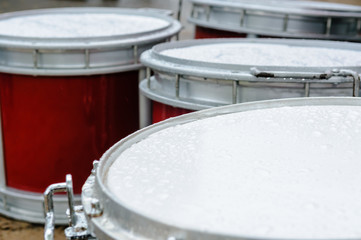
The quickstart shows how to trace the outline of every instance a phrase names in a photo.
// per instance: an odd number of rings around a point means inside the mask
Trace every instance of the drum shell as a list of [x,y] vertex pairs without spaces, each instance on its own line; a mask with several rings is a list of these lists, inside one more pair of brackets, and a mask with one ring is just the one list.
[[100,157],[102,153],[117,141],[138,129],[138,103],[137,88],[138,82],[137,71],[89,76],[60,77],[32,76],[8,74],[4,73],[0,74],[0,95],[5,165],[7,187],[41,193],[50,183],[62,181],[64,173],[71,173],[77,176],[74,187],[75,193],[80,193],[82,183],[86,180],[87,174],[91,168],[91,162]]
[[126,203],[118,201],[114,194],[109,191],[105,183],[106,174],[113,163],[121,153],[136,143],[152,134],[164,129],[211,117],[222,115],[230,113],[283,107],[304,106],[325,106],[329,105],[346,106],[360,106],[360,98],[305,98],[301,99],[289,99],[265,101],[238,104],[204,110],[167,120],[160,123],[152,125],[137,132],[120,141],[106,152],[102,157],[98,166],[95,171],[88,179],[83,188],[82,197],[82,203],[86,214],[92,213],[91,202],[95,199],[99,200],[101,205],[102,215],[92,217],[88,215],[88,222],[90,231],[99,239],[122,239],[129,234],[131,228],[132,238],[137,239],[142,239],[145,237],[148,239],[163,239],[172,236],[185,236],[189,239],[212,239],[216,240],[227,239],[258,239],[247,236],[234,236],[214,235],[208,232],[195,229],[184,229],[178,226],[172,226],[166,223],[151,219],[139,212],[135,211],[128,207]]
[[[112,8],[61,8],[53,9],[32,10],[2,14],[0,19],[6,18],[46,14],[98,13],[153,17],[167,21],[168,26],[156,30],[121,36],[74,38],[33,38],[10,36],[1,36],[0,41],[0,94],[2,122],[3,157],[0,162],[0,213],[17,219],[40,223],[44,222],[43,213],[43,193],[49,184],[62,181],[64,174],[72,172],[75,177],[74,182],[75,193],[79,194],[94,160],[100,157],[103,152],[116,142],[139,128],[138,86],[139,76],[138,71],[142,67],[138,60],[141,53],[156,44],[167,41],[179,32],[181,28],[180,23],[170,17],[152,11]],[[69,222],[65,214],[67,198],[60,196],[56,199],[61,206],[56,209],[56,222],[63,224]]]

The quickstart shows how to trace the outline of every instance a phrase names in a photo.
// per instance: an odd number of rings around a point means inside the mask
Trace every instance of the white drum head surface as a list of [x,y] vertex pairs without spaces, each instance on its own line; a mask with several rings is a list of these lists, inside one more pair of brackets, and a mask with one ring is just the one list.
[[155,31],[169,26],[171,24],[164,20],[153,17],[110,13],[80,12],[78,13],[62,13],[44,14],[20,16],[2,19],[0,21],[0,35],[17,37],[40,38],[78,38],[101,37],[117,36],[122,35],[142,33],[150,31]]
[[168,128],[153,134],[125,150],[110,167],[106,179],[106,186],[125,207],[157,221],[188,229],[235,236],[278,238],[298,238],[341,239],[361,237],[361,147],[361,106],[303,106],[272,108],[235,113],[218,116]]
[[250,43],[217,43],[213,44],[208,44],[185,47],[166,50],[161,52],[161,55],[173,57],[179,59],[213,63],[245,65],[260,66],[278,66],[301,67],[332,67],[355,66],[361,66],[361,52],[357,51],[342,49],[337,49],[317,47],[297,46],[282,44]]

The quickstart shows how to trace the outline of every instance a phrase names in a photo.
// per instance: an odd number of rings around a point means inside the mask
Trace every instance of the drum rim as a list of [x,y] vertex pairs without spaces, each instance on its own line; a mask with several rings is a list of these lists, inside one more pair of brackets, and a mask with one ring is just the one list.
[[171,30],[170,35],[177,33],[180,29],[180,24],[174,19],[164,14],[158,14],[153,11],[147,11],[143,9],[138,9],[107,7],[65,7],[63,8],[50,8],[18,11],[0,14],[0,20],[10,18],[15,18],[25,16],[42,15],[46,14],[87,13],[96,13],[105,14],[110,13],[115,14],[146,17],[149,17],[166,21],[168,24],[166,26],[153,30],[130,34],[124,34],[108,36],[75,37],[61,38],[44,38],[26,37],[6,35],[0,35],[0,48],[31,48],[52,49],[56,48],[67,49],[85,49],[93,47],[103,47],[126,46],[145,43],[154,41],[154,34],[161,32],[167,32],[167,30]]
[[[260,35],[278,37],[295,38],[318,39],[343,40],[358,42],[361,41],[360,28],[361,21],[360,16],[361,16],[360,7],[352,5],[349,10],[354,8],[358,11],[347,11],[345,6],[343,11],[336,11],[337,5],[329,7],[331,10],[323,10],[320,6],[306,7],[298,5],[293,1],[290,3],[285,3],[280,0],[274,0],[282,2],[275,6],[269,5],[266,0],[259,5],[249,1],[243,2],[223,2],[216,0],[192,0],[192,12],[187,20],[197,26],[243,34]],[[225,24],[219,15],[213,16],[213,12],[220,14],[230,14],[234,17],[240,16],[240,21],[236,20],[230,24]],[[288,27],[290,21],[298,22],[307,25],[311,21],[313,22],[311,28],[316,27],[312,32],[307,27],[293,29]],[[203,12],[200,19],[194,16],[196,7],[202,8]],[[271,24],[275,14],[279,22],[276,24]],[[356,27],[353,29],[345,30],[345,24]],[[247,10],[252,18],[245,20],[246,15],[248,15]],[[322,24],[324,27],[323,31],[319,28]],[[246,26],[248,21],[253,26]],[[339,32],[340,28],[347,32]],[[214,11],[213,10],[217,5],[218,9]],[[335,33],[332,29],[338,30]]]
[[[258,4],[254,2],[246,2],[248,1],[238,2],[226,0],[225,1],[215,0],[189,0],[194,4],[210,5],[214,6],[225,7],[231,7],[242,8],[252,10],[259,10],[280,13],[298,14],[304,16],[342,17],[361,17],[361,7],[356,5],[335,3],[328,3],[322,2],[308,3],[308,8],[304,0],[305,5],[302,5],[302,3],[289,2],[285,3],[279,0],[275,0],[282,2],[282,6],[273,6],[270,4]],[[338,7],[343,7],[343,11],[334,11]],[[323,9],[327,6],[334,7],[329,9]],[[353,7],[356,11],[350,11]],[[302,6],[305,6],[304,9]],[[269,1],[265,1],[264,3]]]
[[[261,101],[237,104],[214,108],[183,115],[177,118],[169,119],[157,124],[147,127],[136,132],[121,140],[112,147],[101,157],[99,166],[96,170],[96,175],[89,177],[83,188],[82,197],[82,201],[86,214],[90,213],[89,209],[90,201],[95,196],[101,199],[104,211],[102,217],[88,217],[88,223],[93,231],[98,237],[102,236],[106,236],[110,239],[118,239],[117,237],[125,235],[130,229],[121,229],[114,220],[114,214],[113,218],[109,218],[107,209],[111,209],[112,214],[116,212],[123,216],[127,216],[127,221],[143,223],[146,223],[149,229],[156,229],[151,234],[157,234],[161,233],[166,237],[175,239],[179,236],[188,239],[192,239],[192,236],[198,239],[210,239],[214,240],[229,239],[267,239],[248,236],[231,236],[210,232],[203,232],[198,229],[191,229],[180,226],[172,226],[154,219],[150,217],[131,209],[126,203],[123,203],[115,197],[106,186],[105,179],[108,170],[114,162],[119,154],[133,144],[142,140],[151,134],[175,125],[183,124],[205,118],[227,114],[235,112],[239,112],[283,107],[288,106],[322,106],[324,105],[361,106],[361,98],[329,97],[324,97],[322,98],[301,98]],[[136,239],[143,239],[143,237],[137,236],[137,231],[132,232]],[[118,226],[117,231],[111,231],[114,226]],[[105,219],[112,224],[103,224]],[[130,227],[125,225],[124,227]]]
[[16,74],[39,76],[67,76],[90,75],[116,73],[140,69],[142,66],[139,62],[139,57],[142,52],[149,49],[155,44],[166,41],[180,32],[182,26],[177,20],[165,15],[142,9],[128,9],[101,7],[78,7],[74,8],[62,8],[31,10],[0,14],[0,18],[16,15],[32,14],[35,15],[40,13],[47,14],[54,12],[58,13],[73,12],[119,13],[123,14],[153,17],[167,21],[169,24],[166,28],[162,28],[155,31],[145,32],[138,34],[119,39],[115,36],[101,38],[97,37],[80,39],[58,39],[50,42],[47,38],[30,41],[26,38],[18,37],[0,38],[0,54],[4,54],[5,58],[0,59],[0,72]]
[[[28,222],[40,224],[44,224],[45,222],[43,204],[44,206],[44,197],[42,193],[38,193],[34,192],[21,190],[9,187],[0,187],[0,214],[15,219]],[[56,203],[55,222],[56,224],[65,225],[69,222],[68,218],[66,214],[66,211],[68,207],[68,200],[66,196],[55,196],[54,202]],[[79,193],[75,197],[75,202],[80,202],[81,199]]]
[[361,45],[356,43],[340,42],[321,40],[291,39],[256,39],[242,38],[238,39],[221,38],[217,39],[208,39],[186,40],[157,44],[151,49],[146,51],[141,55],[140,60],[143,65],[156,71],[177,74],[181,74],[200,77],[233,80],[260,81],[251,74],[251,69],[254,68],[261,69],[267,71],[296,72],[323,72],[337,68],[347,69],[359,72],[361,72],[361,66],[330,67],[326,66],[322,67],[314,67],[282,66],[264,66],[244,65],[215,63],[211,63],[203,61],[187,60],[175,57],[162,55],[161,52],[165,50],[178,48],[212,44],[242,43],[271,44],[282,44],[294,46],[306,47],[308,46],[334,49],[351,50],[361,50]]

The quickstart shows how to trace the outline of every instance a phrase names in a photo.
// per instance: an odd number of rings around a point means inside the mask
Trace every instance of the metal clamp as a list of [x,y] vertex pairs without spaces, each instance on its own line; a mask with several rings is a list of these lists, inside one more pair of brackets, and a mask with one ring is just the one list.
[[353,80],[353,97],[358,97],[360,88],[360,75],[356,72],[352,70],[344,69],[339,70],[339,69],[328,70],[322,73],[306,72],[293,72],[271,71],[262,71],[253,66],[250,73],[254,76],[258,78],[280,78],[301,79],[305,82],[306,86],[306,96],[310,95],[309,94],[309,84],[316,80],[328,80],[334,77],[351,77]]
[[54,214],[54,204],[53,197],[54,193],[61,192],[67,192],[69,208],[67,212],[69,219],[69,227],[65,230],[65,234],[68,239],[94,239],[88,231],[87,228],[86,218],[85,217],[82,206],[74,206],[74,198],[73,189],[72,178],[69,173],[66,177],[66,183],[61,183],[53,184],[48,187],[44,193],[44,205],[45,217],[44,240],[54,240],[54,221],[55,223]]

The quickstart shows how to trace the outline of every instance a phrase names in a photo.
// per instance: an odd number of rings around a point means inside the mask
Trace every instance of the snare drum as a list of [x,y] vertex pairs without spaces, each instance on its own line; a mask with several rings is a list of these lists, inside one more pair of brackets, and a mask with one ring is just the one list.
[[263,0],[259,1],[245,0],[191,0],[192,8],[189,21],[196,26],[195,33],[195,38],[247,37],[245,36],[300,38],[305,38],[331,40],[361,41],[361,7],[351,5],[321,2],[303,1],[275,0]]
[[[361,138],[361,98],[304,98],[247,103],[205,110],[185,115],[153,125],[127,137],[116,144],[104,154],[83,187],[82,196],[82,208],[76,207],[76,220],[87,215],[88,233],[83,222],[83,233],[76,232],[79,220],[66,230],[67,237],[92,235],[100,239],[181,239],[185,240],[202,239],[338,239],[359,239],[361,235],[359,224],[361,220],[361,201],[354,201],[361,198],[359,183],[361,179],[360,144]],[[68,176],[68,183],[62,185],[71,190],[71,182]],[[45,233],[51,235],[51,225],[47,225]],[[46,193],[58,188],[53,184]]]
[[[138,71],[141,66],[138,60],[140,54],[155,44],[166,41],[179,32],[181,27],[179,23],[170,17],[150,11],[113,8],[65,8],[15,12],[0,15],[0,86],[3,157],[0,162],[0,212],[8,216],[33,222],[43,222],[43,200],[41,194],[50,183],[62,180],[64,174],[71,172],[76,176],[74,188],[76,193],[80,193],[82,184],[91,168],[91,162],[101,156],[104,151],[120,139],[137,130],[139,126],[138,107]],[[58,200],[65,204],[66,199],[61,196]],[[65,216],[58,221],[67,222]]]
[[[230,104],[253,101],[283,98],[290,98],[307,96],[347,96],[358,95],[358,85],[359,77],[357,72],[361,72],[361,45],[354,43],[345,43],[329,41],[264,39],[214,39],[210,40],[194,40],[160,44],[145,52],[141,57],[141,62],[148,67],[148,77],[140,83],[141,93],[153,101],[152,110],[144,110],[141,116],[147,120],[143,122],[156,122],[191,111]],[[357,89],[353,92],[353,82]],[[152,69],[154,76],[149,76]]]

